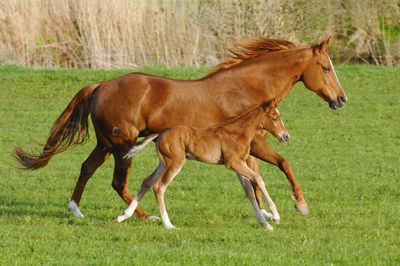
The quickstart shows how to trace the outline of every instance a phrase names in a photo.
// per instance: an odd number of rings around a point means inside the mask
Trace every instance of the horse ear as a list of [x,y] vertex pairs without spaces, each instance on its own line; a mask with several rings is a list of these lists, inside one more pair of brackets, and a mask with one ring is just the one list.
[[317,44],[312,47],[313,49],[313,53],[314,55],[318,53],[318,52],[325,51],[326,53],[328,45],[331,38],[331,36],[330,36],[325,40],[323,41],[319,44]]
[[312,46],[313,51],[313,55],[316,55],[320,53],[322,48],[323,42],[322,43],[314,45],[315,46]]
[[326,53],[328,45],[331,38],[331,36],[330,36],[319,45],[321,46],[320,51],[325,51]]

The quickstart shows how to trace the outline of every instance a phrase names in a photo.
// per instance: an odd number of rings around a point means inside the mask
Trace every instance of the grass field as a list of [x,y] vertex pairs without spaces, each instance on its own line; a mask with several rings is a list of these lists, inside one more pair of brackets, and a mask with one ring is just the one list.
[[[31,151],[45,140],[53,123],[79,89],[91,82],[108,79],[127,73],[128,70],[107,71],[89,70],[36,70],[10,66],[0,67],[0,265],[23,264],[150,264],[154,265],[167,264],[291,265],[295,264],[310,265],[400,265],[400,181],[399,177],[400,139],[400,68],[359,65],[337,66],[337,73],[349,100],[344,110],[332,111],[325,102],[298,83],[279,106],[282,118],[292,137],[289,143],[283,145],[271,137],[267,141],[291,163],[310,208],[310,215],[304,216],[295,212],[289,186],[284,175],[275,167],[262,162],[261,173],[281,215],[281,225],[274,225],[274,232],[266,231],[258,225],[252,209],[236,177],[222,166],[213,166],[189,161],[167,190],[166,201],[171,221],[181,230],[166,231],[160,222],[141,221],[133,218],[120,224],[112,223],[113,219],[122,213],[126,207],[111,186],[114,159],[109,159],[95,174],[88,183],[81,202],[81,209],[86,219],[76,220],[67,212],[67,206],[78,176],[81,164],[96,143],[93,130],[90,141],[53,158],[47,167],[37,171],[21,171],[13,168],[16,164],[10,154],[15,144]],[[130,191],[134,194],[141,182],[158,164],[152,143],[134,159],[130,182]],[[186,79],[201,77],[207,72],[207,68],[149,68],[140,70],[164,76]],[[147,193],[140,205],[147,213],[160,215],[152,193]]]

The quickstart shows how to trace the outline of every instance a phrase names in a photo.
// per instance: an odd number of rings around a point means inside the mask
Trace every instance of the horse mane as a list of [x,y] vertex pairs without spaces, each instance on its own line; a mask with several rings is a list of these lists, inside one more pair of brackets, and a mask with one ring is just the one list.
[[258,56],[263,54],[285,50],[291,49],[296,47],[296,44],[290,41],[276,39],[260,38],[254,38],[250,39],[245,39],[238,41],[233,42],[237,47],[232,49],[227,48],[228,53],[226,55],[229,59],[218,64],[213,69],[207,76],[209,76],[222,70],[231,68],[247,60]]

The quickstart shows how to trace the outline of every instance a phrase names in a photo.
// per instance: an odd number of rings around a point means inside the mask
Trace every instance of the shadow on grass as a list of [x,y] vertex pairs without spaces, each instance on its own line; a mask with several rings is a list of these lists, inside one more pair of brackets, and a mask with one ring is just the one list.
[[[13,222],[18,221],[29,222],[32,218],[40,220],[42,219],[51,220],[60,219],[61,223],[77,225],[98,224],[114,224],[114,220],[120,212],[116,212],[112,215],[107,214],[105,210],[93,211],[83,219],[76,219],[72,214],[67,211],[67,204],[63,204],[54,202],[43,202],[22,200],[15,198],[0,196],[0,219],[9,219],[5,217],[12,217]],[[138,219],[135,217],[129,220],[129,223],[136,224],[143,220]]]
[[[55,218],[69,218],[70,214],[66,211],[67,207],[63,205],[52,202],[46,202],[46,203],[30,201],[22,201],[15,198],[0,196],[0,216],[8,216],[21,217],[29,215],[30,216],[34,216],[42,218],[50,217]],[[54,210],[62,208],[65,209],[62,211]]]

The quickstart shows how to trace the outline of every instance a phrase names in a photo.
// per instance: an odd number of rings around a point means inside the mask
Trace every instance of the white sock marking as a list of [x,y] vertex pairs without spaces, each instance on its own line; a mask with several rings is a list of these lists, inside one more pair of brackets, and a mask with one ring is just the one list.
[[162,220],[164,224],[164,227],[167,229],[176,229],[176,228],[170,221],[168,215],[166,211],[165,211],[160,215],[162,216]]
[[68,207],[68,211],[72,213],[73,214],[75,218],[84,218],[84,217],[79,208],[75,202],[75,200],[74,202],[73,200],[69,202]]
[[128,208],[124,211],[124,214],[117,217],[117,222],[121,222],[131,217],[133,214],[138,205],[138,200],[137,202],[136,197],[131,203]]
[[273,215],[265,210],[266,209],[261,209],[261,211],[266,220],[269,220],[273,218]]

